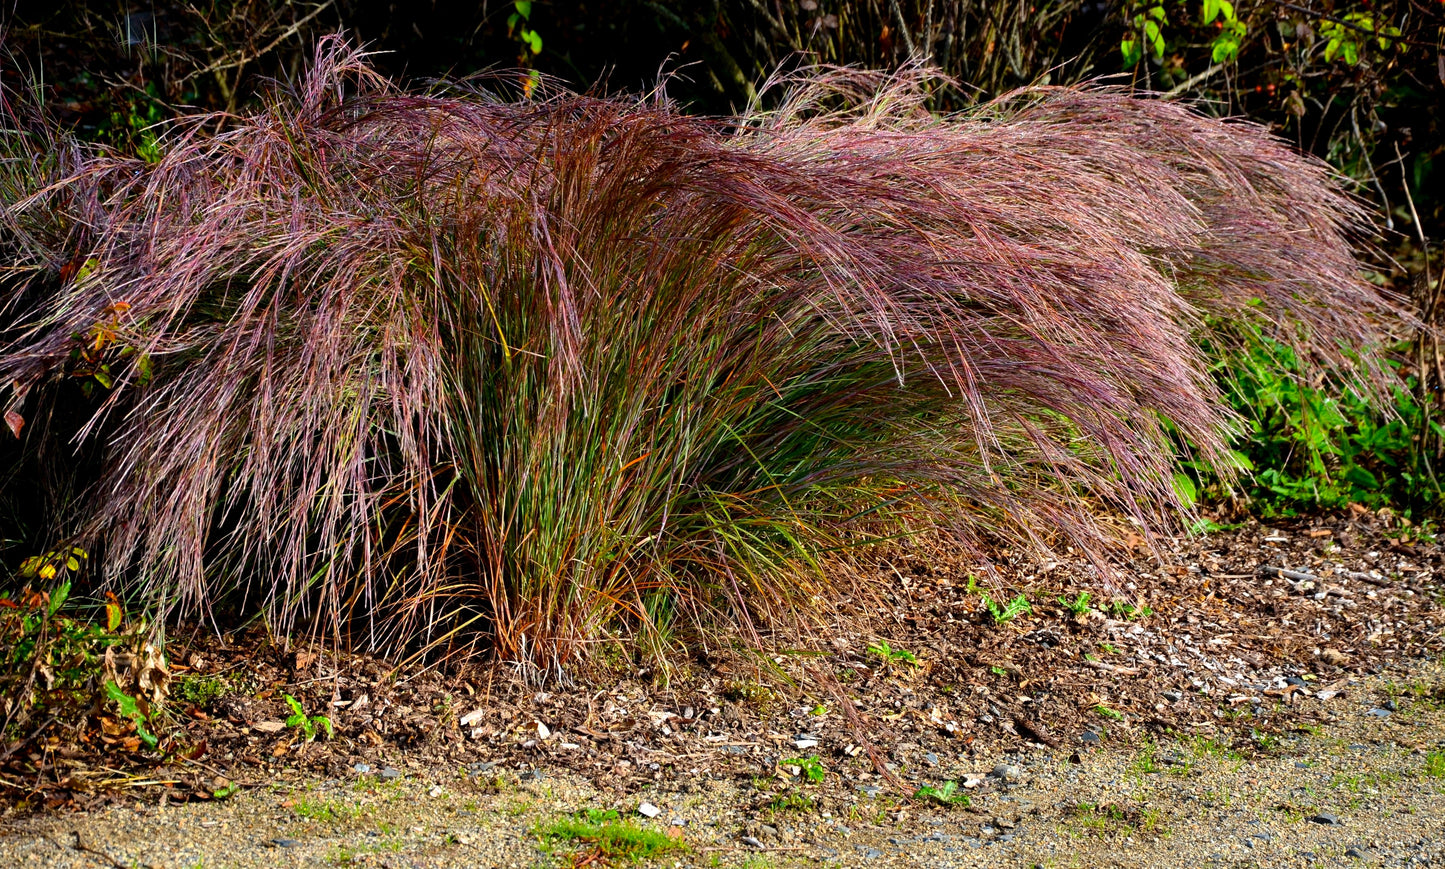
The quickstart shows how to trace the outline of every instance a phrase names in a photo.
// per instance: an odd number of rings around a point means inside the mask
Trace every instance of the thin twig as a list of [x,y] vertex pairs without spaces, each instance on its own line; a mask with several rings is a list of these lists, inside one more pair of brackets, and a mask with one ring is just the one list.
[[917,53],[915,45],[910,34],[900,6],[897,0],[890,0],[891,9],[905,45],[910,60],[917,60]]
[[257,52],[249,55],[243,54],[237,59],[228,63],[218,61],[210,66],[196,71],[187,76],[187,79],[209,73],[214,73],[236,68],[264,56],[285,40],[296,34],[308,22],[334,4],[335,0],[326,0],[311,12],[295,22],[286,30]]
[[1163,94],[1162,99],[1171,99],[1191,89],[1196,85],[1212,77],[1225,68],[1225,64],[1214,64],[1204,71],[1193,76]]
[[1436,44],[1410,39],[1403,36],[1389,34],[1353,23],[1326,13],[1320,12],[1282,0],[1267,0],[1277,6],[1298,12],[1319,20],[1327,21],[1348,29],[1376,38],[1387,39],[1400,43],[1417,47],[1438,48]]

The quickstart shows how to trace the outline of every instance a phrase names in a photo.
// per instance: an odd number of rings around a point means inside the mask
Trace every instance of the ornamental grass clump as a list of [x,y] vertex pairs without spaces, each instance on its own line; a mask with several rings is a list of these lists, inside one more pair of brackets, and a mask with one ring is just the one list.
[[[1173,479],[1181,450],[1228,473],[1230,425],[1198,347],[1203,328],[1247,324],[1291,345],[1316,368],[1369,391],[1384,381],[1369,352],[1402,314],[1360,277],[1346,237],[1362,215],[1320,164],[1295,154],[1258,127],[1208,120],[1178,106],[1107,90],[1028,88],[959,115],[932,117],[923,109],[925,75],[820,71],[782,82],[779,108],[728,120],[688,117],[664,99],[593,98],[557,90],[510,102],[474,85],[401,93],[340,42],[327,42],[301,84],[241,119],[199,118],[166,131],[154,164],[93,150],[56,180],[6,200],[5,241],[28,271],[6,284],[13,297],[0,370],[13,420],[34,420],[83,382],[88,414],[69,442],[101,450],[103,471],[60,521],[105,573],[161,615],[263,610],[276,630],[308,625],[378,649],[485,638],[498,655],[553,671],[618,632],[665,644],[681,625],[756,633],[816,611],[834,593],[814,569],[823,552],[907,528],[942,526],[971,546],[994,540],[1073,545],[1107,567],[1106,512],[1152,530],[1172,528],[1187,506]],[[67,232],[24,233],[59,212],[71,219]],[[56,437],[54,427],[25,426],[22,438]]]

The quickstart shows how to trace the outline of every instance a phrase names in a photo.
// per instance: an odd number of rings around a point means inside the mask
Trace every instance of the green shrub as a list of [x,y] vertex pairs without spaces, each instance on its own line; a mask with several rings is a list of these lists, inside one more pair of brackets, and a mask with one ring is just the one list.
[[[1429,416],[1416,395],[1414,376],[1392,385],[1390,404],[1382,408],[1323,378],[1308,381],[1293,349],[1263,335],[1253,335],[1242,350],[1224,355],[1213,367],[1231,407],[1242,417],[1247,430],[1235,445],[1237,463],[1250,472],[1244,479],[1243,491],[1264,515],[1291,515],[1301,510],[1342,508],[1353,503],[1373,508],[1395,506],[1420,517],[1437,513],[1443,496],[1427,447],[1436,438],[1445,438],[1440,422]],[[1201,482],[1208,489],[1216,481],[1206,475]]]

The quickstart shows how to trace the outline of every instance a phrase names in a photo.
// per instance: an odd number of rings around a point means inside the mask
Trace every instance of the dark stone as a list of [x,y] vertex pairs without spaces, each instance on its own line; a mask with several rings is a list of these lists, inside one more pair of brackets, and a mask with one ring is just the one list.
[[1079,738],[1081,743],[1090,744],[1096,744],[1101,742],[1101,737],[1096,733],[1092,731],[1084,731]]
[[397,769],[393,767],[387,767],[382,770],[380,774],[381,778],[389,781],[401,778],[403,774]]
[[1339,825],[1342,823],[1337,816],[1331,813],[1326,812],[1322,812],[1308,819],[1312,822],[1324,825]]
[[1370,855],[1369,850],[1362,846],[1352,846],[1345,851],[1345,856],[1355,859],[1367,859]]
[[269,841],[274,845],[283,848],[290,848],[302,844],[297,840],[286,838],[274,838]]
[[1378,708],[1372,708],[1365,713],[1368,715],[1383,718],[1389,717],[1391,713],[1390,709]]

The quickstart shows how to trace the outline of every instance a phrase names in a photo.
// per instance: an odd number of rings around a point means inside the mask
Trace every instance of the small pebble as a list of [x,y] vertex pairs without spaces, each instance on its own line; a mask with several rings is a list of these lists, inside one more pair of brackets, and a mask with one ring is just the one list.
[[1324,825],[1338,825],[1341,823],[1338,817],[1332,813],[1322,812],[1308,819],[1312,822]]

